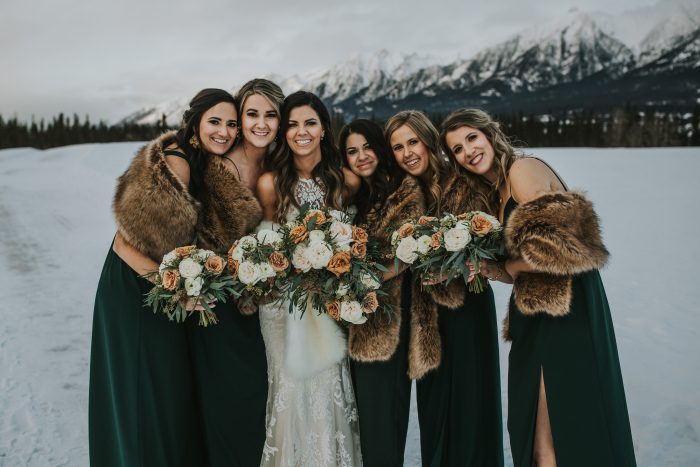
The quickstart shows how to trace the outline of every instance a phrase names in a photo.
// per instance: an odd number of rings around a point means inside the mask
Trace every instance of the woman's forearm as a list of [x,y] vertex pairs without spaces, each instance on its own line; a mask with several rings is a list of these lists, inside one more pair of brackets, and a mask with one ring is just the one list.
[[138,274],[142,275],[157,271],[159,267],[157,263],[126,242],[122,235],[117,231],[113,245],[113,249],[118,256],[130,267]]

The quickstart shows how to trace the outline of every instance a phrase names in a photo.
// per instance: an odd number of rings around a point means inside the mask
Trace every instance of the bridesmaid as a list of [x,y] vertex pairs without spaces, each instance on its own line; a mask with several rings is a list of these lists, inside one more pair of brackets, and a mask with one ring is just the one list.
[[[410,354],[428,349],[433,359],[419,371],[412,371],[412,376],[417,379],[417,396],[423,466],[503,466],[503,458],[500,379],[497,328],[493,293],[490,287],[480,294],[470,293],[462,281],[456,280],[445,286],[438,278],[429,293],[414,294],[413,301],[435,302],[439,304],[439,313],[423,314],[413,313],[410,346]],[[489,206],[485,184],[464,176],[463,170],[450,167],[441,153],[437,130],[423,113],[415,111],[403,111],[394,116],[386,123],[385,134],[398,164],[402,169],[420,180],[427,198],[428,209],[436,215],[446,212],[457,214],[472,210],[487,210]],[[437,335],[426,333],[425,328],[437,328]]]
[[505,232],[509,258],[506,262],[481,262],[482,274],[491,279],[514,284],[505,333],[513,339],[509,356],[508,425],[515,467],[589,466],[610,467],[632,467],[636,465],[623,384],[610,311],[598,269],[607,262],[608,252],[602,242],[598,219],[591,204],[581,193],[570,192],[556,172],[540,159],[521,156],[510,144],[497,123],[484,111],[463,108],[451,114],[442,125],[441,142],[445,149],[462,168],[490,186],[493,198],[499,200],[497,214],[508,223]]
[[[233,301],[217,304],[216,310],[220,323],[203,329],[193,321],[188,323],[199,403],[202,410],[206,448],[211,466],[253,466],[259,463],[265,438],[264,420],[267,391],[267,364],[258,315],[239,311]],[[282,91],[276,84],[264,79],[255,79],[243,85],[236,97],[241,109],[240,130],[236,144],[228,154],[211,159],[207,188],[201,198],[203,204],[202,219],[198,233],[200,245],[224,254],[235,241],[252,230],[261,219],[261,209],[252,191],[262,171],[262,163],[274,142],[280,122],[280,105],[283,99]]]
[[[408,349],[412,283],[410,272],[393,271],[394,262],[390,261],[390,271],[385,276],[383,289],[389,294],[381,300],[393,308],[393,316],[387,317],[378,313],[370,316],[364,325],[349,325],[348,344],[351,367],[359,414],[363,465],[367,467],[403,467],[410,405],[411,381],[408,375]],[[357,201],[358,213],[354,223],[366,224],[368,233],[379,240],[383,251],[391,251],[390,233],[407,220],[421,216],[425,211],[424,197],[418,181],[400,170],[383,135],[382,128],[370,120],[358,119],[345,126],[340,133],[339,146],[345,157],[344,163],[361,181],[360,192],[365,193]]]
[[195,236],[200,205],[198,200],[209,182],[206,174],[209,161],[218,159],[230,149],[237,131],[238,116],[234,99],[227,91],[206,88],[192,99],[179,131],[165,133],[139,150],[128,169],[119,179],[113,205],[118,229],[104,265],[96,294],[93,323],[89,402],[89,437],[91,466],[175,466],[192,467],[205,465],[206,461],[200,437],[202,430],[188,348],[186,326],[177,324],[143,306],[144,295],[153,285],[140,276],[157,270],[163,255],[176,247],[191,244]]

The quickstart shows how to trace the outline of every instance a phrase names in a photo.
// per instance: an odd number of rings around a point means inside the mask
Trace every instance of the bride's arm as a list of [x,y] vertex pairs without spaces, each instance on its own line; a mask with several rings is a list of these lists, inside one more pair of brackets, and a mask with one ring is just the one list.
[[266,172],[259,177],[256,186],[256,193],[263,209],[263,220],[268,221],[274,221],[276,212],[277,198],[274,183],[274,174],[271,172]]

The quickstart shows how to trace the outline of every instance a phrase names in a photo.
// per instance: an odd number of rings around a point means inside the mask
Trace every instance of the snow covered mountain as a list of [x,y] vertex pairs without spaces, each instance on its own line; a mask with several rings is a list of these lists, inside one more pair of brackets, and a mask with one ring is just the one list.
[[[384,50],[371,54],[358,54],[329,68],[289,77],[270,75],[287,93],[300,89],[307,89],[317,94],[329,105],[349,118],[370,115],[385,117],[402,108],[415,108],[445,113],[459,106],[478,106],[497,111],[531,111],[562,110],[585,107],[594,101],[599,109],[631,103],[679,108],[694,104],[700,79],[692,76],[700,67],[698,39],[700,28],[700,5],[693,0],[663,0],[656,5],[637,8],[615,16],[598,13],[588,13],[573,9],[560,18],[528,29],[467,59],[457,59],[449,63],[438,63],[430,57],[414,55],[397,55]],[[169,124],[176,125],[187,103],[184,99],[141,110],[125,118],[125,122],[156,123],[165,115]],[[665,76],[663,86],[646,79],[649,75]],[[651,85],[654,99],[643,98]],[[681,77],[677,74],[680,69],[688,74]]]

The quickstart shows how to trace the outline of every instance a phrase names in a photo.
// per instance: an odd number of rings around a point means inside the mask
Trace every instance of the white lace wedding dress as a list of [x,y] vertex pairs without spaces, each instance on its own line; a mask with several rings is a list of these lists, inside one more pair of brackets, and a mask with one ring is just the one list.
[[[334,321],[325,314],[318,315],[312,310],[307,311],[301,319],[299,309],[289,314],[289,301],[259,306],[262,333],[266,348],[269,384],[266,414],[266,436],[261,467],[358,467],[362,465],[360,446],[358,416],[346,352],[345,336]],[[324,190],[313,180],[300,179],[295,189],[295,196],[300,206],[307,203],[314,209],[323,205]],[[287,214],[287,219],[293,219],[299,212],[293,206]]]

